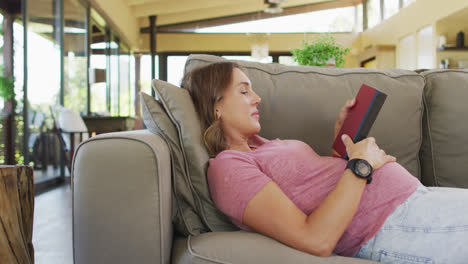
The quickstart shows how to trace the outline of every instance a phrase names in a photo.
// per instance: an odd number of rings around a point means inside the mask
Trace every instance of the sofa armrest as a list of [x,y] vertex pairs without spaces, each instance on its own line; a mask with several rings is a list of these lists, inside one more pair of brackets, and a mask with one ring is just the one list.
[[74,158],[72,172],[73,208],[73,251],[75,264],[90,263],[170,263],[170,258],[173,232],[171,221],[171,170],[169,149],[165,141],[160,137],[145,130],[102,134],[85,141],[78,147]]

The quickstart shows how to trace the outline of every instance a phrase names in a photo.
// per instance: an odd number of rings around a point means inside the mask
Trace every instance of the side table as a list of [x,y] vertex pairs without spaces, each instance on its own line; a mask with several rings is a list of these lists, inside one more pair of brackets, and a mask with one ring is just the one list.
[[29,166],[6,166],[1,165],[0,168],[0,257],[0,263],[25,264],[34,263],[34,251],[32,243],[33,215],[34,211],[34,195],[33,168]]

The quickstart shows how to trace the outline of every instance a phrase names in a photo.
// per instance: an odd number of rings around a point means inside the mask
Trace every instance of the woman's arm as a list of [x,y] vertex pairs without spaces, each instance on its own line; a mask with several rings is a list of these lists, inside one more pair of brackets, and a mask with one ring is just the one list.
[[[319,206],[309,215],[304,214],[282,191],[276,183],[271,182],[264,186],[247,204],[243,217],[243,223],[256,231],[271,237],[291,247],[319,256],[329,256],[335,248],[337,243],[350,223],[356,212],[360,202],[361,196],[366,185],[366,180],[357,177],[349,170],[345,170],[336,186]],[[388,162],[396,160],[395,158],[386,154],[378,148],[373,138],[366,139],[354,145],[350,138],[346,137],[344,141],[351,159],[356,158],[366,159],[376,169]]]
[[351,221],[358,207],[362,193],[366,184],[365,180],[357,178],[352,172],[346,170],[335,188],[320,205],[316,210],[308,216],[301,211],[282,191],[273,181],[269,183],[248,203],[244,213],[243,223],[258,232],[273,238],[289,246],[314,255],[324,257],[330,255],[335,247],[338,241]]

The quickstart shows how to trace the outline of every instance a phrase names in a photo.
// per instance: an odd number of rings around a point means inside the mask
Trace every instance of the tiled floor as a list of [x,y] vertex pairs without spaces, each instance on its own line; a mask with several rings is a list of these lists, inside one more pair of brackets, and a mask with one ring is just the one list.
[[67,184],[53,190],[46,192],[35,197],[34,221],[33,230],[33,244],[35,251],[35,264],[73,264],[72,239],[72,201],[70,185]]
[[[60,172],[60,167],[56,167],[55,169],[52,165],[48,165],[46,169],[35,169],[34,172],[34,181],[36,182],[40,181],[45,180],[56,177],[62,174]],[[69,175],[69,171],[65,168],[64,172],[65,174],[64,175],[68,177]]]

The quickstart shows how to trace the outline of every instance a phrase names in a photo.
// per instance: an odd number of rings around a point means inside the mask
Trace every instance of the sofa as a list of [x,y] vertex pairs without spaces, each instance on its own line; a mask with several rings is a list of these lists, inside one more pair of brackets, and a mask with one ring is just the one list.
[[[181,152],[186,145],[199,140],[200,132],[187,136],[188,124],[197,125],[186,105],[191,104],[175,100],[167,91],[180,94],[183,88],[157,88],[162,82],[154,81],[158,99],[142,95],[141,99],[146,109],[145,122],[147,129],[98,135],[80,144],[74,157],[72,175],[73,215],[73,251],[75,264],[94,263],[371,263],[367,261],[335,255],[325,258],[317,257],[294,249],[261,234],[236,230],[213,205],[208,194],[200,194],[206,186],[206,179],[199,174],[206,168],[207,155],[195,156],[206,151],[196,146]],[[262,99],[259,109],[262,129],[260,135],[266,138],[298,139],[308,143],[319,155],[330,155],[333,138],[333,126],[342,105],[356,94],[362,83],[375,87],[389,95],[369,135],[375,137],[378,145],[391,155],[426,186],[468,187],[468,104],[464,103],[468,95],[468,70],[432,70],[419,73],[399,69],[378,70],[358,68],[348,69],[330,67],[290,66],[238,61],[252,81],[253,89]],[[184,70],[224,60],[220,57],[205,55],[190,55]],[[184,226],[184,221],[192,219],[193,226]],[[201,169],[195,176],[196,162]],[[184,172],[191,175],[180,176]]]

